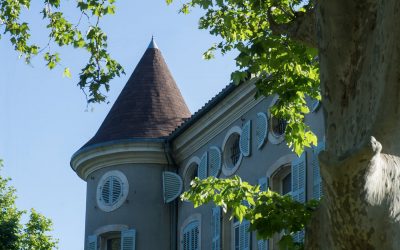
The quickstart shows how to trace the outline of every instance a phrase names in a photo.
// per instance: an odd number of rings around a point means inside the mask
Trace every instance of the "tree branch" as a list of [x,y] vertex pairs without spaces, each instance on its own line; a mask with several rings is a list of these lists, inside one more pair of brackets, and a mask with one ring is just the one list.
[[268,10],[267,15],[271,30],[274,35],[285,35],[308,46],[316,48],[317,47],[316,26],[316,21],[314,7],[304,12],[296,12],[294,19],[287,23],[280,24],[275,21],[273,15],[272,17],[271,9]]

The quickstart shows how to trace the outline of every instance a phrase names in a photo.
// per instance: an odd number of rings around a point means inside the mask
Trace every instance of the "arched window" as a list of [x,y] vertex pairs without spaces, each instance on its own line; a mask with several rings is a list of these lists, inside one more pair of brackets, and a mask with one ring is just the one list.
[[184,183],[184,189],[185,191],[189,189],[191,181],[197,177],[198,177],[198,164],[196,162],[192,162],[189,167],[186,173]]
[[189,189],[191,181],[196,177],[198,177],[198,168],[200,163],[200,159],[196,156],[194,157],[193,157],[189,160],[184,169],[183,174],[184,190],[186,191]]
[[272,182],[271,183],[271,190],[279,193],[283,195],[288,194],[290,195],[292,189],[291,178],[291,164],[281,166],[277,171],[275,171],[271,177]]
[[239,144],[241,133],[241,129],[237,126],[235,126],[230,129],[227,133],[223,142],[222,147],[223,161],[223,165],[222,172],[223,172],[225,176],[229,176],[235,173],[239,167],[240,164],[243,157],[242,153],[241,152]]
[[128,225],[114,224],[112,225],[107,225],[99,228],[95,230],[94,235],[88,236],[87,245],[87,249],[90,250],[135,250],[136,234],[136,229],[128,229]]
[[238,219],[234,218],[232,221],[232,248],[230,249],[237,250],[250,250],[250,247],[251,235],[249,231],[250,226],[250,222],[244,219],[241,223]]
[[278,118],[272,115],[270,110],[279,100],[278,96],[275,96],[271,103],[268,111],[269,121],[269,127],[268,140],[273,144],[277,144],[281,143],[284,139],[285,132],[287,124],[287,121],[283,119]]
[[199,231],[199,221],[195,220],[186,225],[183,230],[183,234],[182,239],[183,237],[182,248],[184,250],[198,250],[200,249],[199,244],[200,246]]

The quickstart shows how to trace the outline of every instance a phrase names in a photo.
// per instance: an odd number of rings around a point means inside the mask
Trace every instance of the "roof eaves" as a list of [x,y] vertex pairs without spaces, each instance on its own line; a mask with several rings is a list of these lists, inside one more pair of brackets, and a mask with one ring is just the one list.
[[237,85],[233,83],[230,83],[215,96],[211,99],[201,108],[197,111],[188,119],[179,126],[173,131],[172,131],[168,137],[168,140],[171,141],[177,137],[181,134],[193,124],[197,121],[214,107],[221,101],[236,89],[236,88],[241,84]]
[[82,147],[72,155],[70,162],[70,166],[72,167],[72,162],[74,158],[78,155],[96,148],[119,144],[133,143],[142,142],[156,142],[154,143],[160,142],[164,142],[169,139],[166,137],[163,137],[159,138],[136,138],[124,139],[114,140],[103,142],[98,143]]

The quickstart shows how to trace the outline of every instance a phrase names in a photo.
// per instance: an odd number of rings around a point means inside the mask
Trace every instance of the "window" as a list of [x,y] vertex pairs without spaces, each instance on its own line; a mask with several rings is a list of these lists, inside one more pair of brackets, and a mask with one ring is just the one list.
[[271,114],[270,109],[279,101],[278,96],[275,96],[271,103],[268,111],[269,119],[269,127],[270,133],[268,133],[268,140],[273,144],[277,144],[281,143],[284,139],[284,136],[287,124],[287,121],[276,117]]
[[106,249],[109,250],[120,250],[121,248],[121,240],[118,236],[117,238],[112,238],[107,240],[107,245]]
[[193,221],[186,226],[183,231],[183,236],[182,249],[185,250],[199,250],[199,223],[196,219],[196,221]]
[[223,163],[224,163],[222,171],[223,171],[224,175],[229,176],[235,173],[239,166],[243,157],[242,153],[241,152],[239,144],[241,132],[241,130],[239,127],[235,126],[236,127],[233,127],[228,131],[226,136],[223,142],[222,151],[223,149]]
[[129,185],[126,177],[121,171],[113,170],[115,171],[110,171],[104,174],[101,178],[98,184],[97,193],[96,195],[98,207],[105,212],[109,212],[114,210],[120,207],[126,199],[129,189]]
[[272,175],[272,190],[279,193],[283,195],[288,194],[290,194],[292,189],[291,178],[291,167],[289,164],[281,167]]
[[[90,250],[135,250],[135,245],[136,233],[135,229],[126,229],[129,228],[125,225],[109,225],[101,228],[97,230],[99,236],[94,235],[88,236],[88,241],[87,248]],[[113,231],[106,231],[111,230]]]
[[274,117],[275,116],[271,116],[270,123],[271,131],[275,137],[280,137],[284,135],[285,133],[286,126],[287,124],[286,120]]
[[282,180],[282,195],[283,195],[287,194],[291,192],[291,173],[288,173]]
[[182,174],[184,183],[184,189],[185,191],[189,189],[190,185],[191,182],[194,178],[199,177],[199,167],[200,159],[196,156],[195,156],[191,158],[185,166]]
[[232,222],[232,228],[233,232],[232,233],[233,238],[232,245],[233,243],[232,249],[237,250],[249,250],[250,248],[250,234],[249,230],[250,226],[250,222],[244,219],[241,224],[235,217]]
[[[289,162],[282,165],[275,170],[272,174],[270,179],[271,189],[271,190],[276,192],[282,195],[291,195],[292,187],[292,181],[291,166],[290,162]],[[276,234],[265,244],[269,244],[268,245],[267,249],[279,249],[278,244],[279,241],[283,234]]]
[[240,135],[238,134],[233,134],[230,138],[228,142],[229,143],[228,156],[230,158],[230,162],[229,167],[232,168],[238,163],[240,156],[240,152],[239,143]]
[[121,233],[119,232],[109,232],[105,233],[100,236],[100,249],[103,250],[121,250]]
[[187,171],[185,178],[185,183],[184,187],[185,191],[189,189],[191,181],[197,177],[198,177],[198,164],[194,162],[192,163],[191,163]]

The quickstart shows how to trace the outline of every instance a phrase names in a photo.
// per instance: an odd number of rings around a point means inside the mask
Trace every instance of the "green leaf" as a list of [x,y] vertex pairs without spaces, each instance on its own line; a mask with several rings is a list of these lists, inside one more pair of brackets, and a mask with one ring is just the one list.
[[70,69],[69,68],[65,68],[63,73],[63,77],[66,77],[71,78],[71,77]]

